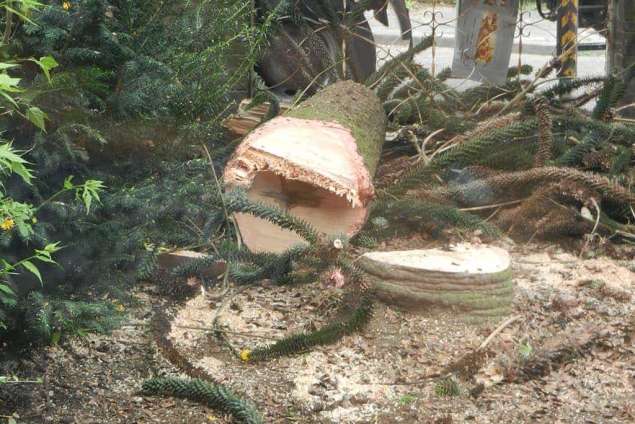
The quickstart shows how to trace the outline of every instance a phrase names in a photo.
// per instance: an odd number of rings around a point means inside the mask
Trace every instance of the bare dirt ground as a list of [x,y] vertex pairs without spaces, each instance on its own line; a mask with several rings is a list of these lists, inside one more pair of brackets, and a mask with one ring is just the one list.
[[[300,330],[318,327],[334,318],[341,293],[318,285],[252,287],[239,290],[209,290],[174,308],[171,337],[178,349],[216,378],[253,401],[264,414],[266,423],[509,423],[532,422],[559,423],[626,423],[635,421],[635,300],[635,262],[632,256],[583,258],[548,244],[515,245],[509,242],[502,244],[512,251],[516,289],[513,315],[520,316],[493,339],[476,365],[465,371],[451,365],[478,347],[499,324],[468,325],[455,315],[413,315],[378,303],[370,325],[361,333],[301,355],[276,359],[262,364],[244,364],[236,356],[237,351],[271,341]],[[164,303],[151,284],[137,290],[138,305],[129,307],[130,322],[109,336],[92,335],[46,350],[32,358],[5,363],[2,374],[15,374],[25,378],[43,378],[43,383],[0,387],[1,414],[17,414],[19,423],[219,423],[230,422],[208,408],[183,400],[146,397],[138,393],[144,379],[158,375],[174,375],[180,373],[159,354],[149,326],[154,307]],[[215,319],[227,337],[221,342],[210,331]],[[448,375],[448,365],[454,372],[446,380],[439,377]]]

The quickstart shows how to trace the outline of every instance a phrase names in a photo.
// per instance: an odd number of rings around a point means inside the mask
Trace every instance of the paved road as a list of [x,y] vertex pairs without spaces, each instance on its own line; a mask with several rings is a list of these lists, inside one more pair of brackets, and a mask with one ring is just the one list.
[[[528,54],[551,54],[555,52],[556,40],[556,23],[542,19],[536,10],[528,10],[523,15],[524,22],[533,23],[525,29],[526,34],[523,38],[523,51]],[[456,8],[444,6],[436,7],[436,19],[438,24],[442,24],[437,30],[437,44],[441,47],[453,47],[456,28]],[[389,27],[385,27],[374,19],[371,12],[367,13],[373,32],[378,43],[385,44],[396,44],[401,43],[397,18],[393,11],[389,7]],[[413,28],[413,38],[417,41],[431,34],[432,30],[430,25],[433,9],[429,6],[417,6],[410,11]],[[582,44],[601,44],[606,41],[599,33],[592,29],[581,29],[579,35]]]

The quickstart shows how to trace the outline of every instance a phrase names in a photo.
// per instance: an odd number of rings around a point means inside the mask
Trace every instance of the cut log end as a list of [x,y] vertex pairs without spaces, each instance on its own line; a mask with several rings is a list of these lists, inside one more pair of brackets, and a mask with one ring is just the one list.
[[[357,152],[355,141],[349,130],[337,124],[326,122],[284,117],[279,117],[262,126],[248,136],[227,166],[225,173],[225,182],[229,188],[237,187],[245,189],[249,199],[276,206],[311,224],[317,231],[332,235],[353,235],[363,226],[367,213],[367,205],[373,196],[373,187],[362,157]],[[259,218],[244,214],[237,214],[236,219],[244,242],[253,251],[281,252],[302,241],[297,235]]]
[[[374,93],[363,85],[348,81],[342,81],[327,87],[286,113],[263,124],[250,133],[237,149],[225,170],[224,179],[228,189],[241,188],[247,191],[248,198],[278,207],[307,222],[319,232],[332,236],[351,236],[360,230],[366,219],[368,206],[374,195],[372,180],[380,154],[385,132],[385,116],[380,102]],[[236,219],[244,242],[249,249],[256,252],[281,252],[302,241],[295,234],[255,217],[237,213]]]

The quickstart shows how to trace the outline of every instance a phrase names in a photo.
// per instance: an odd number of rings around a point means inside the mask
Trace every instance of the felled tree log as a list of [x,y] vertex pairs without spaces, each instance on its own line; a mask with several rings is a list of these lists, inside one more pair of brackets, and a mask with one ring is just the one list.
[[[238,108],[237,112],[231,115],[224,120],[222,125],[235,136],[242,137],[246,135],[260,124],[269,111],[271,105],[268,101],[251,108],[247,107],[252,103],[253,99],[249,98],[241,101]],[[280,110],[283,112],[289,109],[289,104],[281,102],[280,105]]]
[[[173,252],[163,253],[158,256],[158,262],[159,268],[169,271],[197,260],[207,257],[204,253],[187,250],[180,250]],[[226,260],[218,260],[200,269],[197,274],[207,278],[217,278],[225,273],[227,266]]]
[[[237,188],[245,189],[249,199],[276,206],[308,222],[317,230],[330,235],[354,235],[364,225],[369,205],[375,194],[372,180],[380,155],[385,133],[385,116],[379,100],[372,91],[362,85],[349,81],[342,81],[328,87],[284,114],[265,123],[247,136],[226,166],[224,180],[228,189]],[[244,242],[254,252],[281,252],[303,241],[295,234],[252,215],[236,214],[236,220]]]
[[476,318],[499,317],[510,312],[513,289],[511,277],[511,262],[509,254],[502,249],[490,247],[476,247],[468,245],[458,245],[449,250],[438,249],[365,253],[359,262],[360,267],[369,274],[376,293],[384,302],[404,307],[414,311],[447,310],[463,315],[469,320]]

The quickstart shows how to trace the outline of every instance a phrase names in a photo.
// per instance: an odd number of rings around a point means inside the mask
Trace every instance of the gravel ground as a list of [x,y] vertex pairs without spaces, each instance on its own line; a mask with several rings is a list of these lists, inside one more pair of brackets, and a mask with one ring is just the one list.
[[[334,318],[341,293],[315,284],[292,287],[255,287],[240,291],[206,291],[176,309],[171,337],[180,351],[220,380],[254,401],[266,417],[265,422],[339,423],[500,422],[625,423],[635,419],[635,354],[634,314],[635,268],[632,257],[585,259],[551,245],[505,245],[513,255],[516,289],[513,314],[521,316],[490,342],[480,366],[467,373],[455,372],[452,380],[458,395],[444,398],[438,378],[432,378],[476,348],[497,325],[468,326],[454,315],[414,315],[379,304],[366,331],[343,339],[339,343],[296,356],[280,358],[264,364],[243,364],[231,353],[305,329],[318,327]],[[140,305],[130,309],[130,323],[108,336],[91,335],[45,351],[32,358],[3,363],[5,369],[26,378],[43,377],[43,384],[4,386],[0,394],[2,415],[18,414],[20,423],[191,423],[228,422],[211,410],[188,401],[140,396],[138,391],[144,379],[154,375],[179,374],[177,370],[160,356],[148,329],[153,307],[162,302],[152,286],[145,286],[136,293]],[[211,337],[209,330],[215,317],[226,332],[227,345]]]

